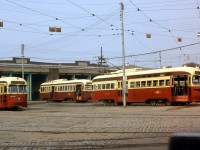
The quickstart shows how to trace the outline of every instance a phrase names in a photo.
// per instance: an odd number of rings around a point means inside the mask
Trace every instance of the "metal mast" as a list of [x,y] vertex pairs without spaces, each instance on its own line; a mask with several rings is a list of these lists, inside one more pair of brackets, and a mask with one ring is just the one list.
[[22,62],[22,77],[24,80],[24,44],[21,44],[21,48]]
[[124,6],[123,2],[120,3],[121,7],[121,26],[122,42],[122,60],[123,72],[122,87],[122,94],[123,106],[126,107],[126,95],[127,91],[126,80],[127,82],[125,71],[125,54],[124,39],[124,30],[123,15]]

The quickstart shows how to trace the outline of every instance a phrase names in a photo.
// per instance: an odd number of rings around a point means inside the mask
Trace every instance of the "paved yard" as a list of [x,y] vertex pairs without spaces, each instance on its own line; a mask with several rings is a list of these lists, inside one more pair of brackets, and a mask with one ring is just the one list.
[[167,149],[170,136],[176,133],[200,133],[200,104],[194,104],[186,106],[158,106],[154,107],[143,104],[136,104],[125,108],[122,106],[104,106],[100,104],[86,103],[68,103],[64,102],[60,103],[34,102],[30,102],[29,108],[21,109],[16,111],[8,110],[0,110],[0,149],[16,149],[14,148],[22,149],[93,149],[97,148],[110,149],[135,149],[133,150],[142,149]]

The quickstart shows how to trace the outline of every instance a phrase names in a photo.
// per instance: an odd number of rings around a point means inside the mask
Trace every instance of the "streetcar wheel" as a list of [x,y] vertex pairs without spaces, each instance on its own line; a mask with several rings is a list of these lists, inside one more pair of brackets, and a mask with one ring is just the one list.
[[171,106],[172,104],[168,101],[166,101],[165,105],[166,103],[166,106]]
[[185,106],[187,104],[185,103],[180,103],[181,106]]
[[103,105],[106,106],[108,104],[107,101],[103,101]]
[[152,100],[151,103],[152,106],[155,106],[156,105],[156,101],[154,100]]
[[114,102],[114,106],[119,106],[119,103],[118,102]]

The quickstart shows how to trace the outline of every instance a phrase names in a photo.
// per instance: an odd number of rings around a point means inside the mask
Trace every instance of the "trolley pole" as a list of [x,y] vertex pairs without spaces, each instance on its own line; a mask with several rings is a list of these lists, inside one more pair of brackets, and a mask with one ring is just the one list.
[[160,68],[162,68],[162,61],[161,54],[161,50],[159,53],[159,57],[160,61],[159,59],[160,63]]
[[24,44],[21,44],[21,48],[22,62],[22,77],[24,80]]
[[122,60],[123,72],[122,87],[122,94],[123,106],[126,107],[126,94],[128,91],[127,92],[126,80],[127,82],[125,71],[125,54],[124,39],[124,30],[123,15],[124,6],[123,2],[120,3],[121,7],[121,26],[122,42]]

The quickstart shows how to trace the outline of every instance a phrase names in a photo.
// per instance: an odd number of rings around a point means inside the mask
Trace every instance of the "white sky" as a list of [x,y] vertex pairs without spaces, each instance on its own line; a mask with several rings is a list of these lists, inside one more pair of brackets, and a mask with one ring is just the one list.
[[[38,61],[64,63],[73,62],[76,60],[86,60],[92,63],[97,63],[97,59],[100,54],[101,46],[103,50],[103,55],[107,60],[109,65],[121,65],[122,47],[120,12],[120,4],[121,0],[56,0],[0,0],[0,21],[3,21],[4,26],[0,28],[0,33],[1,37],[0,44],[0,60],[8,59],[21,56],[21,44],[25,44],[25,57],[29,57],[33,61]],[[161,51],[161,65],[179,66],[190,61],[200,63],[200,44],[196,44],[192,46],[186,46],[188,45],[200,42],[200,37],[197,37],[197,33],[200,32],[200,12],[198,0],[142,0],[138,1],[134,0],[123,0],[124,6],[125,51],[126,59],[126,63],[146,67],[160,67],[160,61],[159,53],[153,53],[151,52]],[[49,32],[49,26],[62,27],[62,33]],[[151,38],[146,38],[146,33],[151,34]],[[177,38],[182,38],[182,42],[178,42]],[[183,46],[182,48],[172,49]],[[169,48],[174,50],[167,51]],[[139,54],[147,54],[145,55],[137,55]]]

